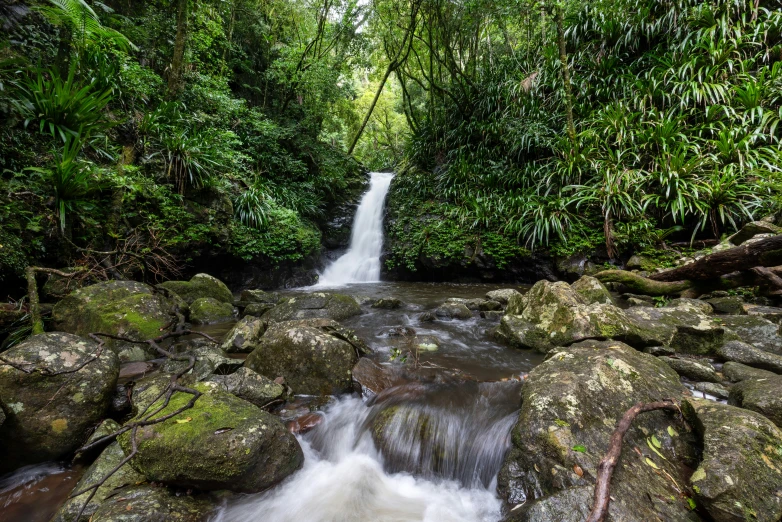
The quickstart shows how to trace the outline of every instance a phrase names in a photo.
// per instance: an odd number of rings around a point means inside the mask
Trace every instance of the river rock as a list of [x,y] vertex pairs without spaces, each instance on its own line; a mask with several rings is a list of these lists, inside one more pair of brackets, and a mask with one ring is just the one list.
[[689,379],[696,381],[702,381],[715,383],[722,382],[712,365],[705,361],[698,361],[693,359],[662,356],[658,358],[664,362],[680,375]]
[[740,315],[746,313],[744,309],[744,301],[740,297],[734,296],[728,296],[724,297],[714,297],[705,301],[710,304],[715,311],[724,314]]
[[399,382],[396,376],[385,368],[368,358],[362,356],[352,370],[352,377],[356,388],[365,396],[373,396],[393,386]]
[[729,242],[737,246],[760,234],[782,234],[782,228],[778,227],[772,223],[764,221],[757,221],[748,223],[742,227],[742,229],[728,238]]
[[263,319],[270,323],[301,319],[320,318],[329,319],[340,321],[361,314],[361,307],[352,297],[342,294],[319,292],[309,294],[301,295],[281,300],[279,304],[264,314]]
[[743,306],[745,313],[752,316],[759,316],[772,322],[779,325],[782,325],[782,308],[769,306],[765,306],[745,303]]
[[677,298],[669,301],[666,305],[666,307],[676,308],[686,310],[696,311],[708,315],[712,314],[714,311],[713,307],[707,302],[702,300],[687,298]]
[[0,472],[12,470],[22,465],[58,459],[77,449],[87,438],[91,429],[99,422],[109,407],[119,374],[119,363],[115,354],[109,349],[99,350],[98,343],[68,333],[52,332],[33,336],[3,353],[3,358],[23,371],[6,364],[0,365],[0,407],[7,417],[0,429]]
[[[512,447],[505,457],[498,481],[498,492],[511,506],[542,498],[551,509],[582,514],[589,511],[593,495],[571,490],[582,487],[592,491],[600,460],[607,450],[611,435],[618,421],[630,407],[639,402],[649,402],[681,396],[683,391],[677,374],[660,360],[620,342],[588,340],[563,348],[555,348],[545,361],[530,372],[522,390],[521,411],[512,432]],[[647,438],[654,434],[662,446],[660,451],[669,460],[664,460],[649,452],[649,458],[679,483],[685,482],[680,469],[681,461],[695,457],[688,435],[676,416],[662,411],[653,411],[637,417],[624,439],[621,459],[615,471],[612,483],[611,520],[657,520],[676,521],[693,520],[689,507],[670,480],[647,464],[632,448],[647,448]],[[679,432],[677,437],[669,436],[668,426]],[[525,520],[549,520],[535,518]]]
[[502,304],[497,301],[491,300],[480,300],[476,309],[482,312],[498,312],[502,310]]
[[268,304],[277,304],[280,300],[280,296],[275,293],[267,292],[259,289],[243,290],[240,296],[241,300],[249,303]]
[[230,321],[234,318],[234,309],[232,304],[220,301],[213,298],[197,298],[190,306],[190,321],[194,324],[204,325]]
[[259,317],[263,316],[266,312],[272,309],[275,305],[268,303],[250,303],[243,309],[242,316],[244,317],[248,316]]
[[694,388],[696,391],[711,395],[718,399],[725,400],[729,398],[730,391],[725,387],[720,384],[712,382],[699,382],[694,384]]
[[351,387],[351,370],[358,361],[358,353],[356,348],[348,342],[306,322],[289,321],[272,324],[261,339],[259,345],[248,357],[245,363],[247,367],[270,378],[282,376],[296,394],[329,395],[338,392],[348,391]]
[[[184,375],[191,376],[197,381],[205,380],[216,374],[230,374],[238,370],[243,364],[242,360],[227,357],[219,346],[205,339],[195,339],[183,342],[172,347],[172,351],[183,356],[192,355],[195,359],[194,367]],[[190,364],[188,360],[180,360],[168,359],[163,363],[162,370],[170,374],[176,374],[183,370]]]
[[418,319],[419,322],[424,323],[428,322],[432,322],[436,320],[436,315],[432,312],[430,311],[426,311],[419,314]]
[[241,319],[229,332],[224,339],[222,349],[227,353],[249,353],[258,347],[261,338],[265,332],[268,324],[263,320],[256,317],[246,316]]
[[439,318],[443,319],[461,319],[459,320],[469,319],[473,317],[472,311],[463,303],[446,302],[438,307],[435,311],[435,315]]
[[723,364],[722,372],[725,377],[732,382],[738,382],[749,379],[759,379],[773,377],[778,375],[769,371],[751,367],[737,362],[730,361]]
[[782,432],[768,420],[756,413],[702,399],[688,399],[683,402],[683,412],[703,442],[703,453],[701,462],[689,481],[695,491],[697,504],[704,507],[715,522],[742,522],[748,520],[756,520],[760,522],[778,522],[782,517],[782,454],[778,451],[782,444]]
[[516,296],[521,296],[521,293],[514,289],[500,289],[496,290],[490,291],[485,294],[486,299],[496,301],[503,305],[507,305],[511,297]]
[[571,287],[581,298],[584,303],[589,304],[599,303],[606,304],[614,304],[609,291],[600,281],[593,277],[589,276],[583,276],[573,283]]
[[402,305],[402,301],[394,297],[386,297],[376,300],[371,306],[372,308],[381,309],[386,309],[388,310],[400,308]]
[[733,340],[726,343],[716,350],[716,354],[724,360],[737,362],[742,364],[775,372],[776,373],[782,373],[782,356],[757,348],[745,342]]
[[[176,319],[174,312],[177,301],[165,297],[148,285],[132,281],[108,281],[85,287],[75,291],[57,303],[52,311],[52,319],[56,329],[86,337],[90,333],[100,332],[122,336],[135,340],[143,340],[152,339],[160,335],[162,329]],[[117,353],[121,362],[149,360],[160,356],[145,345],[139,345],[106,338],[106,345]]]
[[114,495],[106,499],[98,508],[89,522],[202,522],[208,519],[210,515],[216,508],[216,504],[206,495],[178,495],[168,488],[149,484],[144,484],[123,488]]
[[285,387],[258,373],[246,367],[242,367],[235,372],[228,375],[211,375],[207,381],[217,383],[222,390],[232,394],[257,406],[263,408],[267,406],[274,401],[281,398],[285,393]]
[[[133,467],[151,481],[204,490],[228,490],[248,493],[262,491],[282,480],[300,467],[303,461],[303,453],[297,442],[278,418],[239,398],[220,390],[217,383],[198,383],[193,387],[202,393],[192,408],[183,411],[168,421],[141,427],[138,431],[138,454],[130,461]],[[158,416],[170,414],[188,403],[192,395],[177,391]],[[117,438],[127,454],[131,448],[130,431]],[[156,402],[150,409],[158,407]]]
[[743,380],[732,387],[730,392],[729,403],[761,414],[773,422],[778,426],[782,427],[782,376],[776,374],[775,377]]
[[721,316],[719,319],[725,327],[731,331],[734,339],[739,339],[755,347],[765,351],[777,354],[782,355],[782,335],[780,335],[780,326],[760,316],[756,316],[739,315],[737,316]]
[[628,322],[628,333],[624,340],[636,347],[657,346],[667,346],[679,353],[702,355],[710,354],[732,336],[714,317],[702,313],[698,307],[682,303],[682,306],[657,308],[643,307],[633,307],[624,311]]
[[223,282],[216,278],[207,274],[202,273],[194,275],[189,281],[168,281],[158,285],[176,294],[188,304],[192,303],[199,298],[212,298],[225,303],[233,303],[233,294]]
[[648,301],[639,299],[634,297],[631,297],[626,299],[628,306],[654,307],[654,304]]

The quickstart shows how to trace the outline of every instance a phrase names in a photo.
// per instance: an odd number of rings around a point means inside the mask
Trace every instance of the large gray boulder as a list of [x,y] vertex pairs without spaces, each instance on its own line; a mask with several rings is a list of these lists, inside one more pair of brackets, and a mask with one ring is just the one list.
[[782,427],[782,376],[776,374],[775,377],[743,380],[732,387],[730,391],[729,403],[761,414],[773,422],[778,426]]
[[782,355],[782,336],[780,333],[781,326],[758,315],[730,315],[728,316],[722,316],[718,318],[723,326],[733,334],[732,339],[738,339],[762,350],[775,354]]
[[765,221],[756,221],[748,223],[742,227],[742,229],[728,238],[728,241],[734,245],[740,245],[745,242],[760,234],[782,234],[782,228],[777,226],[772,223]]
[[778,373],[782,373],[782,356],[757,348],[745,342],[734,340],[726,343],[717,349],[716,353],[721,359],[771,371]]
[[286,390],[284,386],[275,382],[268,378],[246,367],[242,367],[235,372],[227,375],[212,375],[208,380],[219,385],[219,388],[251,403],[259,407],[264,408],[275,402],[284,395]]
[[330,319],[339,321],[361,314],[361,309],[356,300],[349,296],[335,293],[316,292],[283,299],[276,306],[263,315],[263,319],[270,323],[313,318]]
[[675,357],[661,356],[660,359],[682,376],[695,381],[718,383],[723,380],[717,374],[713,366],[705,361],[700,361],[692,359]]
[[68,333],[51,332],[34,336],[3,353],[3,359],[8,363],[0,365],[0,407],[7,418],[0,428],[0,472],[12,470],[23,465],[62,458],[79,447],[87,439],[89,432],[103,417],[109,406],[115,389],[119,371],[119,363],[115,354],[108,348],[101,349],[97,343]]
[[91,518],[89,522],[200,522],[207,521],[216,508],[216,503],[205,494],[197,495],[180,494],[165,487],[148,484],[141,484],[123,488],[107,499],[100,505]]
[[[303,453],[296,440],[278,418],[241,399],[221,390],[218,384],[206,382],[194,385],[195,389],[202,393],[193,406],[177,414],[169,420],[138,428],[138,452],[130,464],[150,481],[203,490],[229,490],[248,493],[262,491],[279,482],[299,468],[303,461]],[[173,413],[187,404],[193,395],[176,391],[166,407],[157,414],[163,416]],[[127,455],[131,449],[131,433],[127,432],[117,439]],[[163,399],[158,399],[149,409],[154,410]]]
[[258,347],[261,338],[265,332],[267,327],[266,321],[252,316],[245,316],[228,332],[223,341],[222,348],[226,353],[249,353]]
[[209,297],[195,299],[190,305],[190,313],[189,318],[192,323],[200,325],[227,322],[234,319],[234,305]]
[[441,305],[435,310],[435,314],[438,318],[449,319],[459,319],[461,320],[473,318],[472,312],[466,304],[454,302],[446,302]]
[[[506,456],[499,477],[498,491],[511,506],[526,502],[536,507],[530,516],[520,514],[512,520],[549,520],[537,517],[549,513],[587,513],[591,504],[593,487],[600,459],[606,453],[612,432],[625,411],[637,403],[680,397],[683,391],[678,375],[660,360],[620,342],[587,340],[568,347],[554,349],[545,362],[535,368],[525,381],[519,418],[512,432],[512,447]],[[673,521],[694,520],[688,505],[671,481],[655,467],[660,468],[681,484],[686,480],[682,473],[682,461],[694,457],[691,441],[676,416],[662,411],[654,411],[638,416],[624,439],[622,455],[612,481],[611,520],[660,520]],[[649,452],[654,467],[638,456],[633,448],[645,448],[653,435],[660,444],[659,450],[667,460]],[[679,434],[672,437],[669,427]]]
[[704,314],[702,308],[681,300],[678,306],[658,308],[644,307],[633,307],[624,311],[629,324],[628,334],[624,339],[635,347],[660,346],[667,346],[679,353],[702,355],[711,354],[728,339],[735,337],[712,316]]
[[686,399],[683,404],[684,413],[702,441],[703,453],[701,462],[689,480],[699,506],[703,506],[715,522],[743,522],[749,520],[761,522],[778,522],[782,517],[782,454],[779,450],[782,446],[782,432],[764,417],[752,412],[706,400],[696,399]]
[[737,362],[730,361],[723,364],[722,373],[730,382],[738,382],[749,379],[759,379],[773,377],[777,375],[775,373],[760,369],[751,367]]
[[233,295],[230,290],[223,282],[216,278],[207,274],[202,273],[194,275],[189,281],[168,281],[158,285],[176,294],[188,304],[192,303],[199,298],[212,298],[222,302],[229,303],[233,303]]
[[521,293],[514,289],[500,289],[496,290],[490,291],[485,294],[486,299],[496,301],[503,305],[507,305],[510,299],[514,296],[521,296]]
[[613,300],[608,290],[602,282],[591,276],[583,276],[571,284],[571,288],[581,297],[582,301],[588,304],[600,303],[605,304],[613,304]]

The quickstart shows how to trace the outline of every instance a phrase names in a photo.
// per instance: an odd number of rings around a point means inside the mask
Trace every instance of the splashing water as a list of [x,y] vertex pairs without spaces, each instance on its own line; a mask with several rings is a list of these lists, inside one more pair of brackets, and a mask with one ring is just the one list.
[[356,213],[351,233],[351,241],[348,251],[326,268],[319,280],[317,286],[339,286],[351,283],[378,282],[380,275],[380,259],[383,243],[383,220],[384,202],[394,173],[382,173],[376,172],[371,174],[370,188],[362,198]]

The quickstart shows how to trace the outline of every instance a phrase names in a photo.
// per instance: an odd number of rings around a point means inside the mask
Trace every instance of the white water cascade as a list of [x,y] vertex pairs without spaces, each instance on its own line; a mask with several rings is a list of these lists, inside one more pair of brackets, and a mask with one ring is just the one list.
[[351,241],[348,251],[325,269],[316,286],[339,286],[350,283],[378,282],[380,277],[380,256],[382,252],[383,240],[383,219],[384,203],[394,173],[373,172],[371,176],[370,187],[363,197],[356,213],[351,233]]

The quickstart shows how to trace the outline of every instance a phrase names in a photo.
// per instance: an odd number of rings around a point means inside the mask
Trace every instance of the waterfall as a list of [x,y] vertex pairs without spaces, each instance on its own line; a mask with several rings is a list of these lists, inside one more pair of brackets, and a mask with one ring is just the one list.
[[373,172],[371,176],[370,188],[363,197],[357,210],[352,228],[350,245],[348,251],[325,269],[319,280],[317,286],[338,286],[350,283],[377,282],[380,276],[380,256],[382,252],[383,240],[383,220],[384,202],[394,173]]

